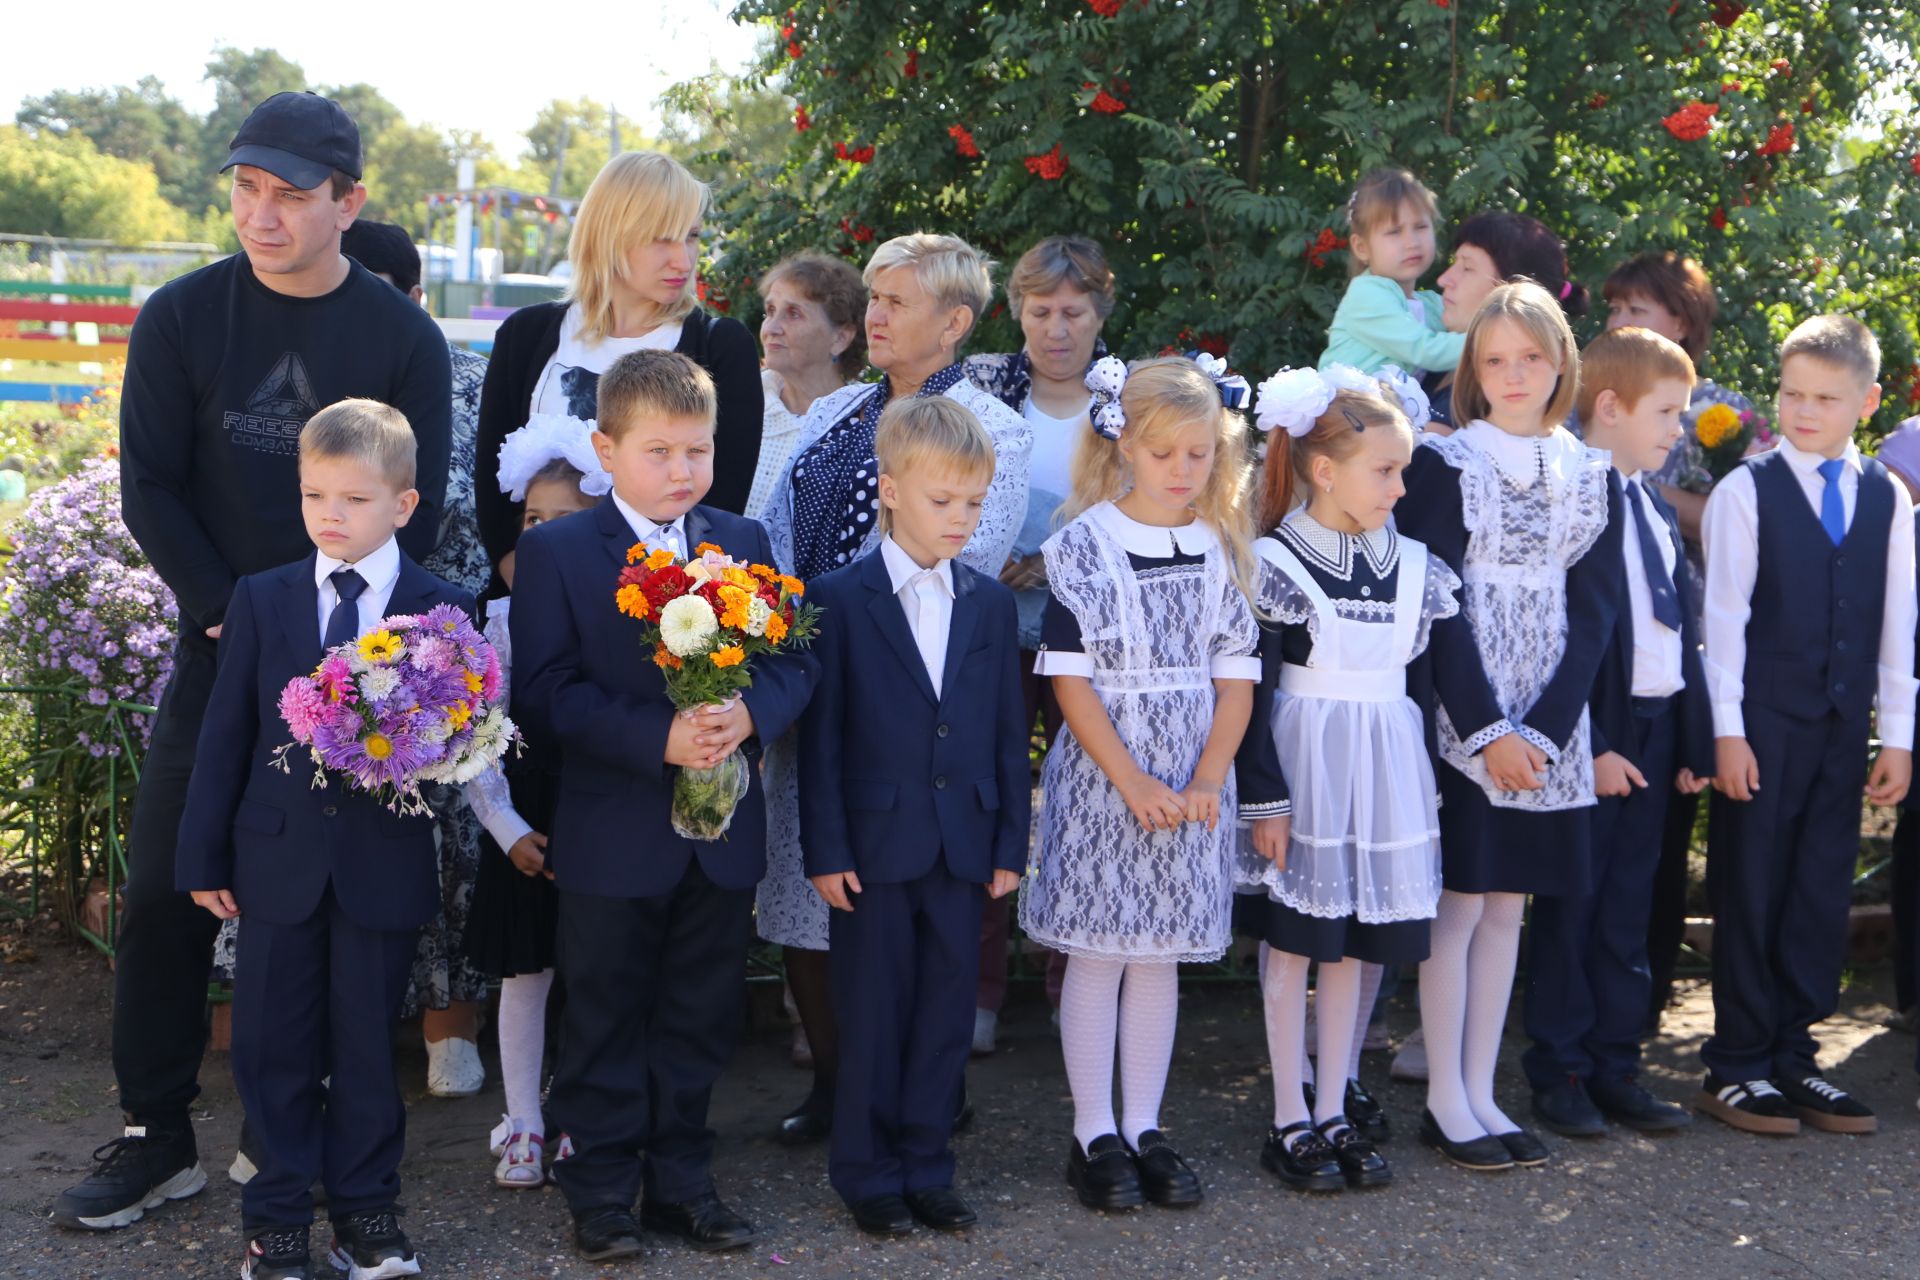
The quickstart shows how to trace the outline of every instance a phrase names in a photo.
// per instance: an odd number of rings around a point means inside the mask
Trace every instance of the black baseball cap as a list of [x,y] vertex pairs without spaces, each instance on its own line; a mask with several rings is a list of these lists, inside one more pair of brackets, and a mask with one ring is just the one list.
[[362,174],[362,150],[358,128],[345,110],[333,101],[313,93],[288,91],[276,94],[256,106],[230,141],[230,152],[222,172],[241,164],[260,168],[304,191],[318,188],[338,169],[358,180]]

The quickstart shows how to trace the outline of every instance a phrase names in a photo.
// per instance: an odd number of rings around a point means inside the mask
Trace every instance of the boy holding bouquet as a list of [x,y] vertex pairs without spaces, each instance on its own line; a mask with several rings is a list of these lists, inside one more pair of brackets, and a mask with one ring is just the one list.
[[[712,610],[700,619],[693,594],[655,603],[631,579],[648,559],[702,560],[706,547],[762,567],[773,559],[767,535],[758,523],[699,504],[713,478],[715,393],[707,372],[677,353],[645,351],[622,356],[599,377],[596,449],[613,482],[612,492],[592,510],[529,530],[518,543],[511,634],[516,661],[513,701],[535,735],[561,752],[559,795],[547,852],[558,892],[557,963],[568,999],[549,1113],[574,1149],[553,1171],[572,1213],[577,1249],[596,1261],[640,1252],[633,1206],[644,1191],[641,1222],[703,1250],[730,1249],[752,1242],[755,1229],[718,1199],[709,1170],[715,1136],[705,1123],[711,1087],[733,1051],[739,1025],[754,889],[765,868],[765,813],[756,764],[761,746],[797,720],[814,684],[815,663],[802,652],[765,651],[751,661],[751,686],[723,705],[678,711],[669,684],[741,669],[742,650],[722,642],[726,626]],[[745,753],[745,790],[722,840],[681,835],[679,773],[724,769],[735,751]],[[658,644],[643,644],[649,621],[661,629]]]
[[[313,1183],[324,1180],[334,1232],[332,1260],[355,1280],[416,1274],[420,1265],[394,1217],[404,1136],[404,1106],[393,1067],[393,1034],[421,927],[438,908],[439,884],[431,815],[398,813],[379,796],[335,780],[313,787],[311,766],[283,764],[278,749],[293,736],[282,719],[282,690],[316,670],[327,651],[360,638],[385,646],[382,618],[449,606],[471,615],[472,598],[423,570],[400,550],[394,537],[416,511],[414,434],[400,411],[369,400],[344,400],[313,416],[299,433],[301,512],[315,551],[297,563],[238,579],[225,616],[217,670],[179,832],[176,886],[220,919],[239,915],[232,1059],[236,1083],[261,1153],[258,1174],[241,1191],[248,1280],[300,1280],[308,1276]],[[392,759],[395,740],[376,734],[362,741],[366,765]]]
[[996,464],[992,439],[965,407],[944,397],[898,400],[881,415],[875,438],[883,537],[877,551],[818,580],[812,591],[831,619],[819,643],[820,686],[801,723],[801,828],[806,872],[829,906],[832,982],[841,1053],[829,1163],[830,1180],[865,1233],[890,1237],[925,1226],[956,1231],[974,1224],[975,1213],[953,1188],[954,1158],[949,1144],[970,1046],[983,904],[1013,892],[1026,863],[1031,779],[1014,595],[1006,586],[954,560],[972,538]]

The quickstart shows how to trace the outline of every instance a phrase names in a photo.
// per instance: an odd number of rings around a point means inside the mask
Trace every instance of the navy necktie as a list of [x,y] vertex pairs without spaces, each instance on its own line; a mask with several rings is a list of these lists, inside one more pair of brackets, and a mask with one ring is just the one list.
[[1843,541],[1846,534],[1846,522],[1843,498],[1840,488],[1840,477],[1845,465],[1844,459],[1830,459],[1820,462],[1816,469],[1825,481],[1820,510],[1820,522],[1836,548]]
[[338,601],[329,616],[323,639],[323,648],[329,650],[339,645],[354,641],[359,633],[358,597],[365,591],[367,583],[355,570],[344,568],[331,574],[328,579],[338,595]]
[[1666,567],[1659,540],[1648,513],[1648,502],[1637,479],[1626,483],[1627,498],[1635,517],[1644,572],[1651,598],[1653,615],[1658,622],[1676,632],[1681,631],[1681,614],[1673,577]]

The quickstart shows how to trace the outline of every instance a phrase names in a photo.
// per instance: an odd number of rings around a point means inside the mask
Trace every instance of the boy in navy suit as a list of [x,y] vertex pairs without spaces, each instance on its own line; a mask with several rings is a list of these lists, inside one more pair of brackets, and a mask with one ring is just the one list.
[[313,1183],[324,1182],[334,1231],[332,1262],[357,1280],[417,1274],[419,1263],[394,1218],[405,1111],[393,1066],[393,1030],[408,982],[420,927],[435,914],[441,893],[431,817],[399,817],[372,797],[335,782],[316,790],[305,753],[290,753],[291,773],[271,766],[274,750],[292,739],[278,712],[279,693],[292,678],[311,673],[327,648],[351,641],[392,613],[420,613],[445,602],[473,612],[472,598],[420,568],[400,550],[394,537],[416,510],[414,434],[399,410],[368,400],[346,400],[311,417],[299,436],[301,511],[315,553],[293,564],[238,580],[225,616],[215,679],[178,836],[176,886],[221,919],[239,916],[232,1057],[236,1082],[260,1154],[258,1174],[241,1191],[248,1280],[297,1280],[308,1276]]
[[810,584],[810,597],[827,611],[819,640],[820,686],[801,723],[801,828],[806,872],[829,906],[832,985],[841,1055],[829,1160],[830,1180],[863,1231],[882,1236],[905,1234],[918,1222],[941,1230],[963,1230],[977,1218],[953,1188],[954,1159],[949,1145],[970,1049],[983,903],[1014,891],[1026,862],[1031,784],[1014,597],[1006,587],[954,560],[974,532],[995,466],[992,439],[964,407],[938,397],[898,401],[882,413],[875,440],[883,538],[877,551]]
[[[1871,1110],[1819,1074],[1812,1026],[1834,1012],[1846,953],[1852,879],[1859,852],[1861,794],[1877,805],[1897,805],[1909,788],[1915,705],[1914,516],[1905,494],[1878,461],[1861,456],[1851,435],[1879,407],[1879,345],[1866,326],[1843,316],[1820,316],[1798,325],[1782,346],[1777,418],[1781,446],[1748,460],[1716,487],[1706,509],[1706,660],[1718,759],[1710,834],[1708,887],[1715,914],[1713,964],[1714,1032],[1701,1051],[1708,1073],[1695,1104],[1733,1127],[1756,1133],[1794,1134],[1801,1126],[1846,1133],[1871,1133],[1878,1125]],[[1875,703],[1881,750],[1868,773],[1868,748]]]
[[756,658],[751,687],[729,707],[677,715],[636,626],[614,607],[617,578],[635,544],[689,558],[705,542],[742,561],[771,563],[771,544],[759,523],[700,505],[713,476],[715,393],[708,374],[684,355],[645,350],[619,358],[599,377],[596,450],[613,479],[612,493],[591,511],[529,530],[518,543],[511,634],[515,654],[514,715],[562,753],[557,807],[547,852],[558,892],[557,967],[567,993],[550,1113],[574,1148],[553,1170],[572,1213],[578,1250],[596,1261],[640,1252],[632,1207],[644,1190],[640,1223],[704,1249],[735,1249],[752,1241],[755,1229],[718,1199],[709,1169],[715,1136],[706,1124],[711,1087],[733,1052],[740,1024],[754,889],[765,868],[765,806],[757,767],[724,839],[705,843],[677,835],[669,822],[675,768],[716,765],[737,747],[756,765],[762,744],[795,723],[813,686],[815,661],[804,652]]
[[1691,359],[1680,346],[1648,329],[1622,327],[1599,336],[1581,356],[1578,413],[1587,444],[1610,451],[1624,489],[1629,522],[1622,548],[1627,592],[1589,702],[1597,804],[1592,811],[1592,877],[1581,894],[1535,898],[1530,928],[1526,1028],[1533,1041],[1523,1063],[1534,1091],[1533,1112],[1549,1128],[1566,1136],[1598,1136],[1610,1119],[1644,1132],[1677,1129],[1692,1123],[1686,1109],[1657,1099],[1639,1084],[1640,1038],[1652,983],[1645,940],[1668,800],[1675,793],[1698,794],[1714,771],[1712,732],[1697,632],[1695,592],[1673,510],[1644,477],[1657,472],[1682,435],[1681,420],[1696,378]]

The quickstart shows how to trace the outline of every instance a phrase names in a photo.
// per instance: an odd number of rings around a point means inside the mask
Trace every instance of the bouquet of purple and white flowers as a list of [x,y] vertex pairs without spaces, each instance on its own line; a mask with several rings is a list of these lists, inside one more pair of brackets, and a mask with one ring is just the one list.
[[354,642],[333,647],[312,675],[294,678],[283,690],[277,707],[296,740],[274,751],[275,767],[292,772],[286,754],[304,745],[316,765],[312,786],[323,787],[332,773],[348,786],[372,794],[394,812],[406,815],[431,814],[419,788],[426,783],[465,784],[493,766],[518,740],[517,731],[500,706],[501,668],[496,654],[462,609],[444,603],[421,615],[392,615]]

